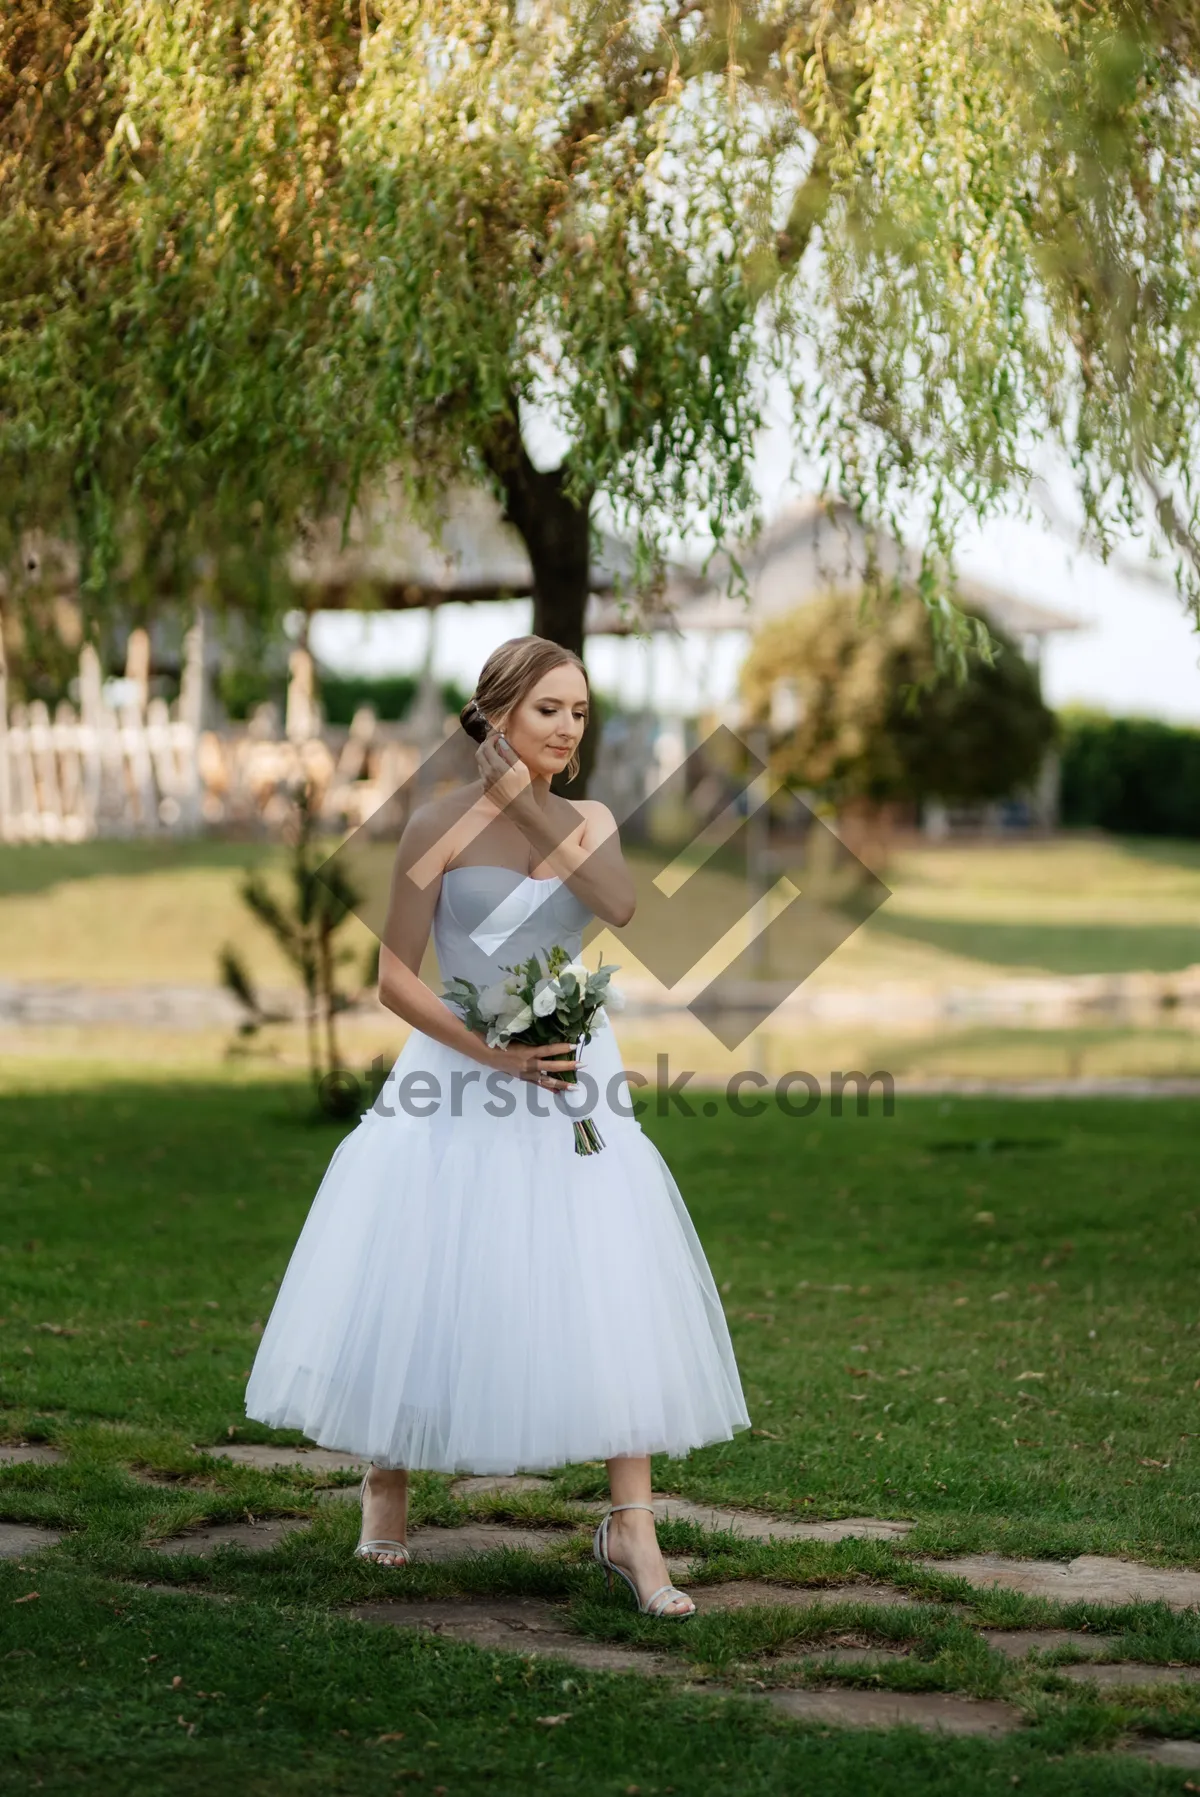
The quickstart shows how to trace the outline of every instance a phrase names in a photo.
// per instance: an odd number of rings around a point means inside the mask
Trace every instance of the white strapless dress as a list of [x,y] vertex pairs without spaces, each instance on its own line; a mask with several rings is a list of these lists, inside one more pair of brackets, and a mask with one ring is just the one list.
[[[383,1466],[501,1474],[659,1451],[673,1456],[731,1435],[750,1421],[718,1292],[677,1185],[662,1155],[629,1109],[638,1092],[625,1081],[617,1038],[606,1023],[576,1057],[597,1091],[589,1110],[606,1145],[592,1156],[575,1153],[571,1109],[582,1112],[592,1088],[560,1093],[496,1074],[414,1028],[376,1102],[336,1149],[300,1234],[258,1349],[246,1392],[247,1416],[274,1427],[298,1429],[321,1446],[359,1454]],[[536,880],[498,866],[460,866],[444,873],[432,931],[443,983],[458,974],[483,986],[503,977],[498,968],[560,943],[575,957],[590,913],[560,879]]]

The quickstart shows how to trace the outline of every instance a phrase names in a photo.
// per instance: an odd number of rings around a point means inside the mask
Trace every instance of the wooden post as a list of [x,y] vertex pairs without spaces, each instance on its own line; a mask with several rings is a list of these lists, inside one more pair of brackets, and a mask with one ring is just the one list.
[[147,631],[141,627],[130,632],[127,644],[125,678],[134,683],[137,689],[136,705],[139,719],[144,720],[149,697],[150,659],[150,639]]
[[33,841],[39,837],[39,821],[35,773],[30,748],[30,734],[27,710],[22,704],[13,707],[8,739],[12,777],[12,792],[16,840]]
[[83,775],[81,754],[82,728],[69,701],[63,699],[56,708],[52,734],[58,755],[63,839],[72,842],[82,841],[90,833],[83,805]]
[[294,742],[306,741],[316,734],[316,714],[314,690],[314,666],[312,656],[306,648],[296,648],[289,655],[289,679],[287,693],[285,731],[287,738]]
[[62,839],[62,807],[54,744],[48,707],[43,700],[35,700],[28,707],[30,756],[36,784],[37,802],[37,828],[40,839],[53,843]]
[[195,621],[184,636],[184,659],[177,716],[179,721],[190,726],[198,738],[207,725],[206,684],[207,677],[206,658],[206,623],[204,607],[197,607]]
[[101,730],[103,722],[102,673],[98,654],[93,644],[87,642],[80,652],[79,671],[81,781],[80,806],[86,837],[97,835],[104,771],[101,739]]

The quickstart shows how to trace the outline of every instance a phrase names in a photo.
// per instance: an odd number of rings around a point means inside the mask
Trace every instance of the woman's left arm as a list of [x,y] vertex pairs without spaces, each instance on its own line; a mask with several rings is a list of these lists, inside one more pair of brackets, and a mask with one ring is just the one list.
[[569,800],[575,820],[567,836],[532,796],[532,781],[527,767],[505,741],[502,745],[493,731],[477,751],[476,759],[487,796],[518,826],[536,852],[538,862],[545,863],[600,920],[620,929],[630,921],[636,908],[636,891],[621,849],[618,826],[609,808],[597,800]]
[[583,818],[583,830],[556,844],[541,809],[528,827],[529,837],[545,861],[583,903],[604,922],[618,928],[630,923],[636,907],[636,889],[622,852],[618,827],[609,808],[597,800],[568,801]]

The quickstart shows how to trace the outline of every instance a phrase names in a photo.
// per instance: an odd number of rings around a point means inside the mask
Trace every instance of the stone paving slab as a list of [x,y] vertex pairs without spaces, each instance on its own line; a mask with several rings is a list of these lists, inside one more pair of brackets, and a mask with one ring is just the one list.
[[454,1481],[450,1486],[451,1495],[459,1499],[469,1499],[476,1496],[499,1494],[518,1494],[552,1490],[554,1482],[547,1478],[530,1475],[481,1475],[461,1478]]
[[44,1443],[0,1444],[0,1466],[24,1464],[57,1464],[64,1460],[65,1456],[62,1451]]
[[832,1647],[824,1649],[813,1649],[798,1655],[789,1654],[772,1656],[771,1664],[776,1667],[794,1667],[802,1669],[814,1669],[827,1666],[882,1666],[907,1659],[909,1655],[904,1650],[875,1647]]
[[197,1446],[193,1451],[238,1464],[267,1470],[283,1467],[297,1467],[319,1472],[340,1471],[365,1471],[368,1462],[359,1456],[330,1449],[280,1447],[267,1444],[244,1444],[232,1443],[227,1445]]
[[54,1529],[10,1522],[0,1522],[0,1560],[16,1560],[57,1544],[62,1538],[62,1532]]
[[1200,1667],[1128,1662],[1093,1664],[1073,1664],[1053,1668],[1057,1675],[1078,1683],[1088,1682],[1104,1687],[1193,1684],[1200,1682]]
[[194,1555],[210,1557],[226,1546],[240,1547],[252,1552],[263,1552],[274,1548],[288,1535],[303,1532],[311,1526],[307,1518],[265,1518],[250,1522],[244,1521],[216,1524],[190,1530],[185,1533],[145,1544],[155,1552],[165,1555]]
[[[438,1563],[501,1550],[516,1550],[539,1553],[554,1549],[583,1534],[568,1528],[515,1528],[504,1524],[481,1522],[458,1528],[413,1528],[408,1539],[414,1562]],[[236,1546],[251,1552],[266,1552],[276,1547],[287,1535],[305,1532],[311,1525],[309,1518],[269,1518],[208,1525],[147,1544],[154,1552],[173,1555],[196,1554],[207,1558],[226,1546]],[[690,1558],[667,1557],[671,1578],[689,1577],[693,1567]],[[343,1493],[331,1493],[338,1499]]]
[[1200,1570],[1154,1567],[1129,1560],[1097,1556],[1080,1556],[1068,1562],[1027,1560],[987,1554],[944,1559],[925,1558],[917,1562],[933,1571],[966,1579],[979,1588],[1000,1587],[1028,1595],[1048,1598],[1061,1602],[1087,1601],[1117,1605],[1143,1601],[1162,1601],[1175,1610],[1200,1605]]
[[742,1609],[754,1605],[769,1605],[805,1608],[834,1604],[868,1604],[893,1607],[909,1607],[918,1600],[893,1587],[864,1583],[829,1586],[805,1586],[778,1584],[756,1580],[746,1580],[694,1586],[691,1592],[699,1608],[721,1611]]
[[1159,1740],[1148,1742],[1144,1741],[1123,1744],[1120,1751],[1157,1764],[1184,1769],[1200,1768],[1200,1740]]
[[699,1505],[682,1498],[655,1498],[652,1506],[661,1520],[690,1521],[707,1530],[727,1530],[744,1539],[758,1541],[781,1540],[812,1540],[835,1541],[851,1538],[878,1539],[897,1539],[909,1534],[915,1525],[912,1521],[868,1518],[862,1517],[806,1522],[749,1511],[724,1509]]
[[348,1614],[370,1623],[429,1631],[484,1648],[563,1659],[588,1670],[613,1671],[633,1670],[651,1677],[670,1671],[676,1663],[662,1654],[587,1640],[565,1626],[565,1612],[558,1606],[530,1598],[482,1602],[453,1600],[445,1602],[376,1602],[353,1606]]
[[948,1734],[999,1737],[1022,1726],[1018,1711],[1006,1704],[939,1693],[908,1693],[843,1688],[820,1690],[779,1690],[762,1694],[773,1707],[794,1718],[856,1728],[889,1728],[904,1726]]
[[414,1561],[444,1562],[471,1555],[506,1549],[538,1553],[557,1548],[572,1539],[574,1531],[563,1529],[514,1527],[493,1523],[475,1523],[459,1528],[414,1528],[409,1535],[409,1544]]
[[1048,1652],[1063,1647],[1072,1647],[1084,1653],[1097,1654],[1108,1650],[1115,1638],[1079,1631],[1056,1629],[996,1630],[981,1630],[983,1638],[992,1649],[1012,1658],[1023,1658],[1032,1651]]

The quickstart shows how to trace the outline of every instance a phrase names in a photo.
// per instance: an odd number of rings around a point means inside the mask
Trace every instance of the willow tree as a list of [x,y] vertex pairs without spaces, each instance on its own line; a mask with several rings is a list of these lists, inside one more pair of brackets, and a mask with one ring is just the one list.
[[[137,576],[145,604],[185,566],[275,603],[280,552],[304,521],[398,467],[418,507],[453,478],[489,483],[527,544],[534,573],[534,629],[581,648],[590,530],[603,504],[632,535],[646,579],[668,532],[702,522],[717,541],[741,533],[754,513],[748,459],[771,371],[790,375],[799,438],[869,522],[921,519],[924,597],[937,606],[957,526],[1026,491],[1039,438],[1064,449],[1101,547],[1145,524],[1168,546],[1187,602],[1200,599],[1194,460],[1197,412],[1197,31],[1188,7],[1143,0],[741,0],[651,0],[637,9],[578,0],[11,0],[0,33],[0,505],[11,540],[35,523],[77,537],[95,604]],[[554,459],[531,454],[533,417],[553,427]]]

